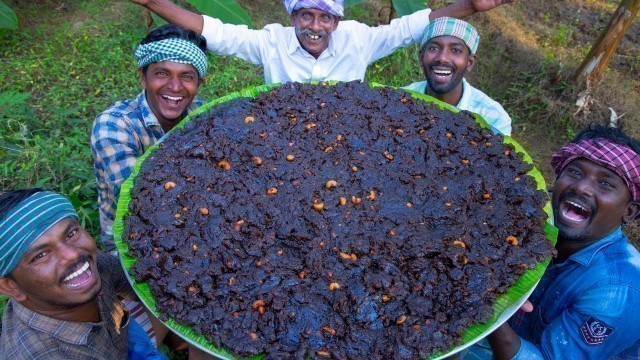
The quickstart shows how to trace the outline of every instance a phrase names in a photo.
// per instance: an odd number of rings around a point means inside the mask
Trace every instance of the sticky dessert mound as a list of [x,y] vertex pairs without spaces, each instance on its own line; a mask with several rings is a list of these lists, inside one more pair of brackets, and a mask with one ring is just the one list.
[[542,229],[547,216],[542,209],[548,197],[526,173],[531,169],[511,147],[503,145],[503,138],[475,124],[471,113],[441,110],[402,91],[354,82],[331,86],[290,83],[260,94],[255,99],[239,98],[216,106],[168,136],[143,163],[134,183],[123,237],[136,261],[131,270],[137,281],[149,283],[159,312],[205,336],[215,347],[227,349],[241,358],[263,353],[266,358],[417,359],[451,347],[462,340],[460,334],[472,325],[488,321],[493,313],[494,301],[526,271],[555,252]]

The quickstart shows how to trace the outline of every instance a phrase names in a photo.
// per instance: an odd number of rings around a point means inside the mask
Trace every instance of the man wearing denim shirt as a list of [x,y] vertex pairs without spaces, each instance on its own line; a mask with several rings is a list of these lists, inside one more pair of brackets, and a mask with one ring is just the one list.
[[496,359],[638,359],[640,347],[640,332],[637,327],[640,322],[640,254],[627,240],[621,229],[640,215],[640,143],[630,138],[618,129],[595,126],[584,131],[553,155],[552,165],[558,177],[554,186],[552,202],[556,226],[560,229],[557,243],[558,257],[553,260],[530,299],[534,311],[519,311],[508,323],[503,325],[488,337]]

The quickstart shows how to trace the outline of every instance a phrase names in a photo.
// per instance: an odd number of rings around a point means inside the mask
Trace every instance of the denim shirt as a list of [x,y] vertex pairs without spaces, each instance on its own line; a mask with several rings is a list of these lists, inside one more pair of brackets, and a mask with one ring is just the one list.
[[640,276],[640,253],[629,243],[619,227],[612,234],[572,255],[563,263],[550,266],[547,270],[530,299],[534,306],[534,311],[527,314],[520,312],[510,320],[510,324],[521,338],[521,348],[513,359],[605,359],[612,358],[637,359],[640,348]]

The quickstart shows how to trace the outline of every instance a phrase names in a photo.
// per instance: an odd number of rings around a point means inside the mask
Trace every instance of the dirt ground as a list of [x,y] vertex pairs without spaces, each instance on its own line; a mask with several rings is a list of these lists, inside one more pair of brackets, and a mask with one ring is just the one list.
[[[593,90],[585,107],[581,108],[575,105],[585,89],[585,84],[572,82],[573,75],[600,34],[607,26],[620,1],[569,0],[559,1],[530,0],[525,2],[519,1],[515,6],[505,6],[493,12],[474,17],[482,37],[481,46],[503,55],[497,56],[506,70],[491,75],[499,77],[494,86],[522,81],[521,74],[539,69],[546,76],[532,77],[535,96],[524,100],[529,104],[543,104],[526,123],[518,124],[518,119],[514,117],[514,137],[523,144],[533,155],[550,184],[553,180],[551,168],[546,160],[560,146],[583,128],[594,122],[604,124],[608,123],[613,110],[619,116],[618,125],[634,138],[640,138],[640,20],[636,18],[618,47],[601,82]],[[640,228],[637,224],[628,227],[626,231],[632,242],[639,246]]]

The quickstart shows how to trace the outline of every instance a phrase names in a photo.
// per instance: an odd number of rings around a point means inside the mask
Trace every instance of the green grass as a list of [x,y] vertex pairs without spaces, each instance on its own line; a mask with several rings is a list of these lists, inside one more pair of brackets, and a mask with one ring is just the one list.
[[[131,66],[131,51],[146,31],[143,27],[124,24],[136,24],[131,12],[124,12],[125,17],[119,21],[100,21],[99,14],[113,10],[109,1],[70,1],[67,6],[83,16],[60,17],[60,25],[52,27],[51,18],[27,25],[21,25],[17,31],[3,31],[0,35],[0,49],[3,55],[3,65],[0,70],[0,188],[4,190],[28,187],[42,187],[59,192],[69,197],[78,211],[83,225],[95,235],[99,226],[97,214],[95,182],[92,169],[92,157],[89,145],[89,132],[93,117],[117,99],[135,94],[139,87],[135,77],[135,68]],[[21,20],[28,18],[37,19],[48,12],[56,14],[55,8],[39,3],[21,2],[12,6]],[[91,18],[91,11],[95,11],[95,17]]]
[[[21,2],[11,5],[22,21],[18,31],[0,31],[0,50],[3,62],[0,68],[0,190],[30,187],[40,187],[59,192],[70,198],[80,215],[82,224],[95,236],[99,233],[97,198],[92,155],[89,147],[90,129],[95,116],[117,100],[134,97],[141,91],[135,62],[132,52],[147,32],[138,6],[128,2],[72,0],[65,3],[65,10],[56,10],[57,2]],[[206,100],[218,97],[237,89],[260,84],[262,80],[262,69],[237,59],[210,55],[211,68],[205,85],[201,87],[200,96]],[[24,19],[39,19],[39,22],[25,24]],[[72,16],[66,17],[64,12],[74,12]],[[49,12],[51,17],[41,16]]]
[[[89,140],[91,125],[96,115],[118,100],[135,97],[141,90],[132,52],[148,31],[140,7],[127,0],[44,0],[32,1],[4,0],[19,17],[18,30],[0,30],[0,191],[37,186],[59,192],[70,198],[81,217],[82,223],[94,237],[98,235],[97,196]],[[522,1],[499,13],[525,30],[536,24],[549,31],[521,41],[485,15],[474,16],[471,20],[481,33],[478,64],[469,78],[471,83],[502,103],[513,119],[514,135],[528,150],[537,165],[547,164],[550,151],[582,127],[586,120],[575,116],[575,88],[567,82],[566,67],[575,65],[586,55],[591,43],[576,43],[578,19],[570,19],[554,27],[549,25],[555,8],[540,0]],[[198,94],[205,100],[211,100],[237,90],[263,84],[262,69],[236,58],[209,55],[210,71]],[[604,101],[595,101],[585,118],[590,121],[608,118],[607,106],[614,106],[619,114],[624,114],[633,135],[640,134],[638,82],[627,82],[629,77],[612,69],[598,88],[599,94],[620,94],[610,101],[622,100],[626,96],[633,100],[614,104]],[[417,60],[417,46],[411,46],[369,65],[366,80],[400,87],[424,79]],[[247,2],[247,10],[256,24],[287,21],[287,17],[279,2],[272,4],[263,0]],[[379,2],[369,1],[347,11],[347,18],[376,24]],[[625,56],[632,76],[640,67],[638,53],[632,46]],[[599,19],[608,19],[611,14],[598,10]],[[437,9],[445,1],[429,1]],[[617,5],[609,0],[611,13]],[[0,309],[4,308],[4,299],[0,295]],[[569,6],[571,1],[556,4]]]
[[[30,187],[43,187],[69,197],[81,216],[82,223],[94,237],[100,234],[96,200],[97,194],[92,165],[92,155],[89,147],[90,129],[95,116],[117,100],[135,97],[140,91],[137,70],[132,52],[147,32],[139,7],[126,1],[92,0],[69,0],[60,10],[56,1],[8,3],[19,15],[20,25],[17,31],[0,31],[0,50],[3,62],[0,68],[0,190]],[[206,102],[236,90],[261,84],[263,80],[262,69],[239,59],[209,54],[210,69],[199,94]],[[421,77],[420,70],[416,67],[417,47],[410,47],[370,65],[367,80],[398,86],[405,85]],[[354,16],[366,16],[369,12],[364,9],[351,9]],[[38,19],[30,24],[26,19]]]

